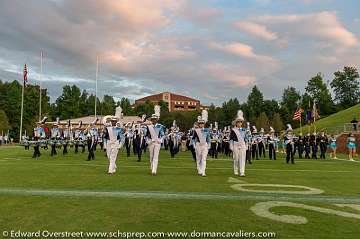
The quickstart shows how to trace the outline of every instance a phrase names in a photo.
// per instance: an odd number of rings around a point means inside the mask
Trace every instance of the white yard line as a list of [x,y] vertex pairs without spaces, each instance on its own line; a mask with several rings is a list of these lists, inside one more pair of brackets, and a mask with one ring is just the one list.
[[235,195],[236,194],[222,193],[224,194],[216,193],[181,192],[150,192],[144,191],[140,192],[132,191],[102,191],[80,190],[49,190],[37,189],[15,188],[0,188],[0,195],[36,196],[66,197],[93,197],[116,198],[141,198],[164,199],[185,199],[208,200],[246,200],[267,201],[271,200],[284,201],[303,201],[327,203],[351,203],[360,204],[360,197],[348,197],[326,196],[315,196],[313,195],[299,196],[300,195],[292,196],[281,194],[271,194],[265,195],[253,193],[243,193]]
[[[308,169],[310,170],[304,169],[299,169],[295,170],[287,169],[256,169],[248,168],[245,170],[252,171],[263,171],[284,172],[314,172],[335,173],[352,173],[356,171],[340,170],[318,170]],[[40,165],[55,166],[79,166],[100,167],[108,167],[108,165],[106,164],[98,164],[88,163],[90,164],[83,163],[79,164],[79,163],[70,164],[64,163],[43,163]],[[159,165],[159,168],[168,169],[195,169],[195,165],[194,167],[172,166],[163,166]],[[121,165],[121,163],[118,163],[118,167],[121,168],[148,168],[148,166],[125,165]],[[231,170],[234,168],[230,167],[217,167],[213,168],[208,166],[207,170]],[[17,163],[7,160],[0,160],[1,163],[10,164]]]

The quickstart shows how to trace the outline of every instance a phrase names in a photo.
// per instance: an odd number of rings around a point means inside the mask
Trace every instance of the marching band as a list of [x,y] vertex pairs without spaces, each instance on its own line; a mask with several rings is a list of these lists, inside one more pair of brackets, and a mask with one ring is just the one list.
[[[120,149],[124,146],[128,158],[131,154],[131,150],[139,163],[143,153],[149,150],[151,175],[157,175],[160,149],[163,148],[169,152],[173,160],[180,151],[189,150],[195,162],[198,175],[206,177],[206,161],[208,156],[217,159],[219,154],[233,158],[233,165],[234,175],[245,176],[245,163],[251,164],[253,160],[257,160],[267,158],[266,151],[270,160],[276,160],[279,152],[286,153],[286,163],[295,164],[294,157],[297,151],[298,158],[317,159],[320,149],[320,159],[325,159],[328,147],[331,151],[330,157],[336,159],[337,135],[327,136],[322,130],[319,134],[295,135],[290,124],[287,124],[286,130],[280,135],[276,133],[273,127],[269,127],[268,134],[263,127],[258,133],[256,126],[246,122],[240,109],[231,126],[225,126],[222,131],[216,122],[208,128],[206,126],[208,122],[208,112],[204,109],[190,130],[182,132],[174,120],[170,129],[159,123],[160,115],[160,107],[155,105],[154,112],[150,117],[143,115],[140,121],[121,124],[122,112],[120,107],[116,108],[115,116],[105,116],[100,127],[97,118],[86,127],[81,121],[73,126],[69,120],[64,127],[57,118],[51,129],[45,128],[47,117],[36,123],[31,139],[24,137],[21,143],[26,147],[32,146],[34,150],[33,157],[37,159],[41,156],[40,148],[47,149],[49,145],[51,149],[50,156],[55,157],[61,147],[64,156],[69,152],[69,148],[74,148],[75,153],[79,152],[84,153],[86,146],[88,151],[87,161],[94,160],[97,144],[104,150],[109,161],[108,173],[113,175],[116,171],[116,160]],[[349,151],[349,161],[356,155],[356,139],[351,133],[347,140],[347,147]]]

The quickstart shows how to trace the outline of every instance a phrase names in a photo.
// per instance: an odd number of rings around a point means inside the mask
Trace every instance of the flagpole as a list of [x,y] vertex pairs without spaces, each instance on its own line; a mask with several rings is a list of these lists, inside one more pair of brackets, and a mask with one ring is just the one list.
[[317,113],[316,110],[316,108],[315,99],[313,103],[313,107],[314,121],[313,119],[314,127],[314,133],[318,133],[316,131],[316,123],[315,125]]
[[97,83],[98,79],[98,72],[99,68],[98,70],[99,66],[98,67],[99,63],[99,60],[97,55],[96,62],[96,75],[95,90],[95,119],[97,116],[97,95],[98,81]]
[[300,113],[300,132],[302,136],[302,117]]
[[43,69],[43,53],[41,50],[40,59],[40,68],[39,85],[39,92],[40,90],[39,95],[40,95],[39,98],[39,121],[41,121],[42,111],[42,97],[41,84]]
[[23,79],[22,89],[22,93],[21,108],[21,116],[20,127],[19,142],[20,144],[22,136],[23,118],[23,111],[24,95],[24,91],[25,83]]

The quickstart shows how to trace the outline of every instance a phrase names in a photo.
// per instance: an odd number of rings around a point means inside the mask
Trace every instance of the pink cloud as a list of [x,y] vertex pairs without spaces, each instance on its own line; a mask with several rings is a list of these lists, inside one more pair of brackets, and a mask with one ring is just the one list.
[[276,33],[269,31],[266,27],[266,26],[256,23],[248,21],[239,21],[234,23],[234,26],[238,29],[248,33],[254,36],[268,41],[275,40],[278,38]]
[[310,37],[315,37],[324,40],[330,41],[336,44],[341,47],[352,47],[357,46],[359,42],[356,36],[345,27],[339,20],[335,12],[324,11],[322,12],[307,14],[273,16],[269,15],[254,18],[255,21],[268,25],[288,25],[287,29],[282,29],[287,31],[287,35]]

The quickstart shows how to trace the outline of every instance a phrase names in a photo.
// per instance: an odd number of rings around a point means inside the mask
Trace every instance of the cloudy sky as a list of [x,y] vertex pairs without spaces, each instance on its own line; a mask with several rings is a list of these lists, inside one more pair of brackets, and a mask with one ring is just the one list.
[[[20,80],[24,63],[28,64],[30,82],[47,87],[53,102],[60,93],[64,84],[75,84],[93,93],[95,84],[96,55],[100,58],[99,95],[110,94],[117,98],[126,97],[132,99],[164,91],[169,91],[195,97],[206,103],[212,102],[218,104],[232,97],[237,97],[241,100],[245,100],[252,86],[258,85],[267,98],[279,99],[283,89],[290,85],[302,90],[310,77],[322,71],[327,81],[332,79],[332,73],[346,65],[360,67],[360,1],[355,0],[172,0],[27,0],[0,0],[0,79],[7,81]],[[40,79],[40,51],[44,52],[44,73]]]

